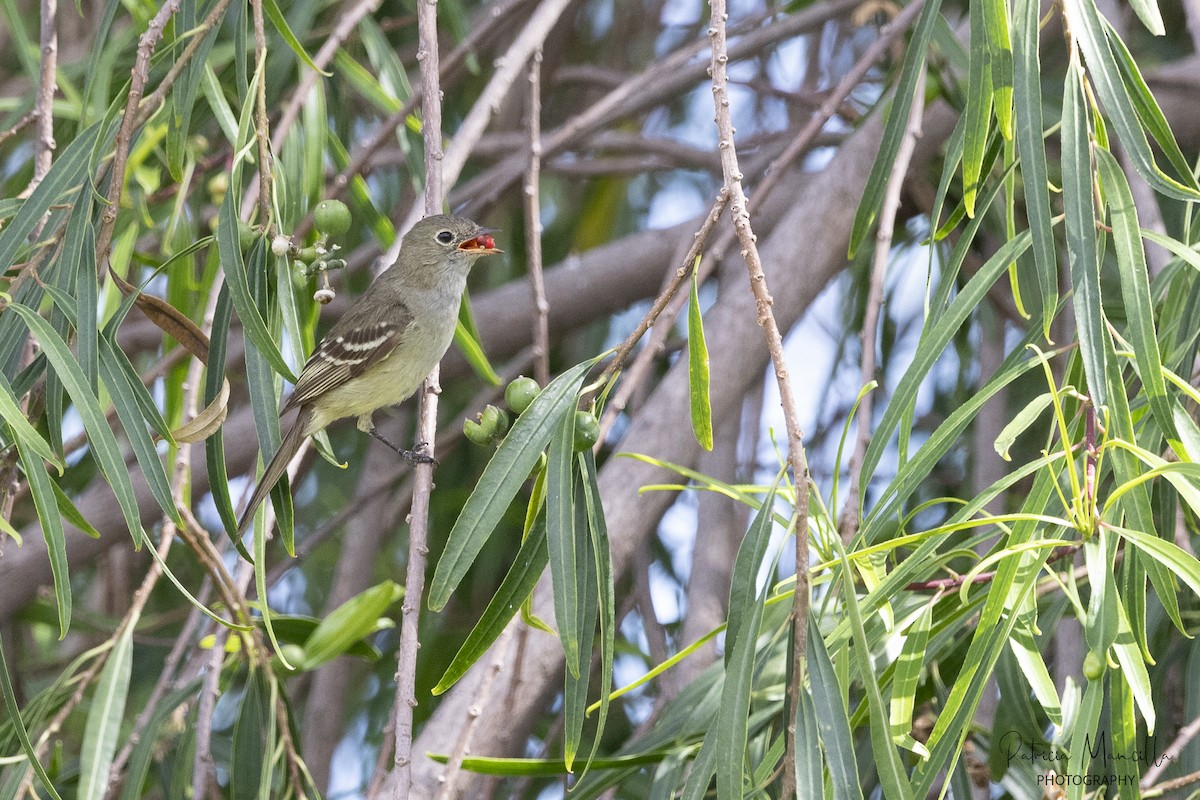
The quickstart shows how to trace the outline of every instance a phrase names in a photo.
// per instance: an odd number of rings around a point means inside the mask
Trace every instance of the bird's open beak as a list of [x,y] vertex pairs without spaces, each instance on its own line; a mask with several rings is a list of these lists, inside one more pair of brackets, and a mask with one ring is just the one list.
[[459,250],[479,255],[490,254],[498,254],[504,252],[496,247],[494,239],[491,234],[495,229],[485,229],[482,233],[461,243],[458,247]]

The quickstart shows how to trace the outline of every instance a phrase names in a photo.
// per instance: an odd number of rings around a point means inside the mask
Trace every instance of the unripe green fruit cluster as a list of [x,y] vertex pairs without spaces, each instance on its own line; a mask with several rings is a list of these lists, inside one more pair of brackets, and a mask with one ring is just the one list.
[[315,208],[313,214],[313,221],[315,229],[320,233],[335,237],[343,236],[349,229],[351,224],[351,214],[346,204],[338,200],[323,200]]
[[499,443],[507,432],[510,422],[507,414],[495,406],[488,404],[482,413],[477,414],[477,420],[465,419],[463,428],[465,436],[472,442],[481,446],[489,446]]

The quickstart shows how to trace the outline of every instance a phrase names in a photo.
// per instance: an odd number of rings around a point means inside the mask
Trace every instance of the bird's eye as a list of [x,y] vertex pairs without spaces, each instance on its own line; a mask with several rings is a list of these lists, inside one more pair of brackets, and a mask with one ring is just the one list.
[[436,237],[438,241],[444,244],[449,244],[453,238],[453,234],[447,230],[443,230],[438,233]]

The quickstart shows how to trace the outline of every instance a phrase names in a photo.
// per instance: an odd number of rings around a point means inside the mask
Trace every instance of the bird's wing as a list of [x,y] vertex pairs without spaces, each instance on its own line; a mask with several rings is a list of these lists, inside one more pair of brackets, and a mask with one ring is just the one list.
[[343,318],[321,341],[301,372],[291,396],[281,410],[281,415],[294,408],[309,402],[357,377],[391,353],[412,321],[412,316],[406,307],[400,304],[398,312],[390,320],[356,324],[354,319]]

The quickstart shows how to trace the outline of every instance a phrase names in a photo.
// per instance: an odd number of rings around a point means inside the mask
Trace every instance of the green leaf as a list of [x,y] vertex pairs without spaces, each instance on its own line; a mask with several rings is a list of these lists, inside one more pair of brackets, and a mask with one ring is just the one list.
[[962,159],[963,173],[963,201],[968,216],[975,217],[975,198],[983,178],[982,165],[989,138],[993,95],[992,88],[992,72],[989,57],[991,49],[984,17],[985,9],[995,0],[979,0],[970,4],[970,72],[965,112],[965,133]]
[[776,485],[773,485],[739,547],[731,580],[731,593],[726,637],[725,676],[716,723],[716,747],[718,754],[716,762],[718,800],[740,800],[743,796],[743,790],[751,695],[758,636],[763,614],[764,602],[769,591],[769,582],[760,593],[756,588],[758,572],[770,540]]
[[915,796],[909,787],[907,774],[892,741],[878,677],[874,672],[871,661],[871,652],[863,625],[854,579],[854,574],[840,542],[835,539],[834,544],[837,548],[841,567],[843,608],[847,613],[853,640],[852,650],[864,691],[870,724],[870,737],[872,745],[872,756],[877,768],[883,795],[890,800],[906,800]]
[[574,458],[574,413],[568,404],[561,416],[556,430],[549,444],[547,474],[547,543],[552,581],[555,617],[569,676],[579,680],[581,660],[579,614],[582,604],[580,586],[587,577],[580,574],[581,559],[578,548],[585,543],[586,531],[577,530]]
[[1200,198],[1200,188],[1189,171],[1180,176],[1186,184],[1166,175],[1157,165],[1131,98],[1123,82],[1123,76],[1110,48],[1108,34],[1093,0],[1065,0],[1063,6],[1072,35],[1083,56],[1100,105],[1104,108],[1131,160],[1144,179],[1159,192],[1178,199],[1193,200]]
[[29,422],[14,396],[10,385],[6,377],[0,372],[0,416],[9,427],[16,441],[23,443],[37,456],[55,466],[60,476],[65,468],[65,464],[41,435]]
[[563,414],[574,411],[579,387],[583,377],[595,362],[591,359],[570,369],[550,383],[518,418],[490,461],[463,507],[450,533],[430,586],[428,605],[433,612],[443,608],[536,464],[542,451],[561,422]]
[[1043,130],[1041,83],[1042,75],[1039,51],[1039,23],[1040,5],[1038,0],[1013,0],[1013,36],[1016,133],[1015,138],[1020,159],[1026,210],[1033,249],[1033,257],[1042,298],[1042,321],[1044,336],[1048,339],[1058,300],[1058,264],[1051,221],[1052,217],[1048,188],[1048,173]]
[[266,680],[257,668],[249,674],[233,731],[233,747],[230,759],[230,787],[232,797],[236,800],[256,800],[260,797],[259,786],[265,771],[269,774],[271,767],[270,748],[273,744],[267,737],[267,731],[274,717],[274,708],[270,701],[270,688],[265,685]]
[[939,19],[940,0],[927,0],[906,47],[904,61],[892,100],[882,140],[854,220],[848,254],[852,258],[872,228],[879,211],[886,185],[887,178],[894,166],[896,155],[902,142],[919,77],[924,69],[930,37],[935,23]]
[[309,56],[291,29],[275,0],[265,0],[263,5],[266,15],[287,44],[304,64],[324,77],[332,77],[332,73],[321,70]]
[[8,715],[14,726],[23,753],[42,784],[53,800],[63,800],[56,790],[52,781],[37,757],[35,749],[21,716],[20,709],[13,686],[3,646],[3,637],[0,637],[0,685]]
[[824,789],[824,761],[821,750],[819,724],[817,718],[816,707],[808,688],[802,686],[799,690],[795,719],[795,743],[794,754],[796,781],[796,797],[823,800],[826,796]]
[[892,741],[924,757],[928,755],[923,746],[911,738],[912,723],[915,695],[924,661],[932,621],[933,603],[928,603],[922,610],[908,631],[894,669],[891,696],[889,703],[889,724]]
[[1034,397],[1001,431],[994,443],[994,449],[1006,462],[1011,460],[1009,452],[1016,439],[1035,422],[1042,413],[1053,402],[1053,395],[1047,392]]
[[597,470],[592,451],[588,448],[578,455],[582,477],[581,486],[587,514],[587,528],[591,543],[591,552],[594,560],[601,644],[600,651],[600,706],[591,751],[579,780],[581,781],[594,761],[606,726],[609,708],[615,650],[616,616],[613,566],[606,522],[597,480]]
[[388,607],[400,599],[404,593],[403,587],[388,579],[367,589],[345,602],[323,619],[304,644],[305,658],[302,669],[312,669],[346,652],[355,642],[377,630],[379,621]]
[[991,88],[993,95],[992,101],[1001,134],[1007,140],[1013,139],[1012,120],[1014,87],[1013,82],[1013,54],[1005,0],[986,0],[982,3],[984,30],[987,42],[988,61]]
[[688,310],[688,374],[692,429],[698,443],[706,450],[711,451],[713,447],[713,435],[710,396],[710,381],[709,358],[698,294],[698,276],[697,271],[701,256],[697,256],[692,272],[692,282]]
[[492,367],[483,349],[477,340],[470,332],[460,319],[456,324],[454,336],[454,342],[477,375],[486,382],[494,386],[501,386],[502,380]]
[[1127,321],[1125,334],[1132,345],[1145,396],[1157,423],[1164,434],[1178,448],[1178,438],[1162,372],[1163,366],[1157,340],[1147,267],[1136,208],[1129,185],[1115,158],[1106,150],[1096,147],[1095,152],[1106,202],[1109,208],[1114,245]]
[[24,320],[62,381],[81,416],[97,463],[106,480],[113,489],[136,547],[140,548],[145,539],[136,498],[126,465],[97,398],[91,391],[86,379],[66,344],[43,318],[34,311],[15,302],[8,307]]
[[128,621],[114,644],[99,678],[85,727],[80,756],[79,798],[101,798],[106,794],[110,770],[119,740],[132,671],[133,631],[137,619],[136,615]]
[[251,291],[251,278],[244,262],[238,238],[238,219],[236,209],[240,195],[240,186],[232,179],[219,213],[219,223],[216,235],[221,262],[234,306],[241,321],[247,339],[246,344],[248,350],[252,348],[262,355],[275,371],[294,385],[297,379],[283,358],[281,353],[254,301]]
[[18,453],[38,517],[39,526],[45,541],[48,559],[51,567],[58,613],[60,640],[65,637],[70,626],[73,599],[62,518],[58,510],[54,483],[46,472],[41,460],[24,439],[18,438],[16,442]]
[[857,755],[843,692],[823,637],[815,619],[810,616],[807,640],[807,661],[818,728],[831,778],[834,800],[859,800],[863,798],[857,766]]
[[38,223],[55,203],[70,189],[84,179],[90,164],[93,151],[102,128],[102,123],[96,123],[81,133],[63,149],[42,181],[25,201],[9,223],[0,232],[0,272],[5,272],[13,266],[18,252],[26,245],[28,238]]
[[530,596],[548,562],[546,546],[546,527],[544,517],[539,516],[517,553],[513,563],[478,621],[431,692],[437,696],[451,688],[490,647],[500,635],[526,597]]
[[155,753],[161,746],[159,731],[174,714],[177,708],[185,702],[194,699],[201,684],[201,679],[197,678],[163,698],[156,705],[144,728],[139,731],[139,737],[133,749],[124,774],[124,786],[120,800],[138,800],[146,795],[144,784]]
[[1065,226],[1076,326],[1088,391],[1097,407],[1108,405],[1106,380],[1107,358],[1102,339],[1106,335],[1101,297],[1095,211],[1093,197],[1093,176],[1085,101],[1082,85],[1083,76],[1077,60],[1073,58],[1068,69],[1064,92],[1062,138],[1063,200],[1065,212]]
[[[595,561],[588,545],[588,529],[587,509],[583,497],[582,479],[577,473],[573,495],[576,499],[572,509],[574,515],[573,534],[575,538],[573,550],[575,562],[571,567],[577,592],[573,631],[577,639],[575,647],[582,656],[578,676],[574,675],[568,670],[564,677],[563,713],[564,723],[564,760],[568,771],[572,771],[582,737],[583,724],[586,716],[587,700],[591,674],[590,658],[593,648],[598,610],[598,583]],[[562,639],[563,620],[559,617],[556,603],[556,618]],[[551,552],[551,568],[553,572],[553,552]]]

